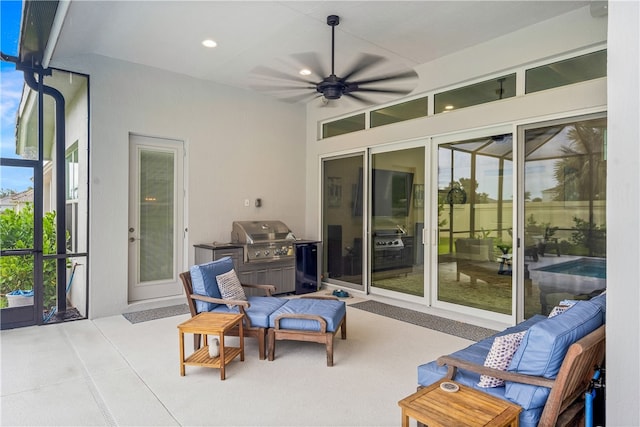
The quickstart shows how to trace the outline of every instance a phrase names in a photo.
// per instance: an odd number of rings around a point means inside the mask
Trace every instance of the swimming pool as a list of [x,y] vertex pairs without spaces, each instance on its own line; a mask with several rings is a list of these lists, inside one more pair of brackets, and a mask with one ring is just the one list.
[[591,277],[602,279],[606,279],[606,259],[602,258],[579,258],[579,259],[551,265],[537,269],[537,271],[543,271],[548,272]]
[[606,289],[606,258],[591,258],[583,257],[538,268],[530,268],[530,272],[533,282],[539,284],[541,303],[543,308],[547,305],[546,296],[553,293],[560,293],[572,295],[572,298],[589,294],[593,292]]

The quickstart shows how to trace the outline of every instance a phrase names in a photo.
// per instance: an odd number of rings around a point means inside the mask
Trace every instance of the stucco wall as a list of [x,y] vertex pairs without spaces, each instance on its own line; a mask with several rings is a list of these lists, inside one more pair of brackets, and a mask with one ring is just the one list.
[[[95,318],[124,312],[127,308],[128,216],[127,198],[129,189],[128,162],[129,133],[181,140],[185,142],[186,154],[185,164],[187,193],[186,224],[189,230],[187,244],[188,260],[185,269],[194,262],[194,243],[229,242],[232,220],[281,219],[300,236],[304,236],[304,153],[304,109],[248,92],[138,65],[93,55],[70,59],[60,66],[90,75],[91,137],[90,172],[90,317]],[[254,198],[262,198],[262,208],[253,207]],[[245,207],[243,199],[251,199],[251,207]]]
[[608,253],[607,264],[608,285],[607,312],[607,426],[640,426],[640,420],[640,335],[640,262],[640,224],[640,143],[640,83],[640,3],[636,1],[609,1],[609,19],[608,88],[609,122],[607,212]]

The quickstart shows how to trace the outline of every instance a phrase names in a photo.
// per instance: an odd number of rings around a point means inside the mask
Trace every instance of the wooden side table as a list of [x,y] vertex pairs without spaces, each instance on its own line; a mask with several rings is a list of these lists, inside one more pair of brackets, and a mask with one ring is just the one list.
[[[178,325],[179,333],[180,355],[180,375],[185,376],[185,365],[201,366],[220,369],[221,380],[225,380],[225,366],[231,362],[235,357],[239,355],[241,361],[244,361],[244,340],[242,314],[220,313],[203,312]],[[204,346],[185,359],[184,342],[184,333],[202,334],[204,337]],[[239,347],[229,347],[224,345],[224,337],[227,332],[237,326],[239,330]],[[217,335],[219,336],[220,347],[219,356],[214,358],[209,357],[208,342],[207,335]]]
[[440,389],[440,383],[448,381],[443,380],[422,389],[398,402],[402,410],[402,427],[409,427],[409,416],[430,427],[477,426],[508,427],[518,427],[521,407],[517,405],[471,388],[456,383],[460,389],[456,392],[448,392]]

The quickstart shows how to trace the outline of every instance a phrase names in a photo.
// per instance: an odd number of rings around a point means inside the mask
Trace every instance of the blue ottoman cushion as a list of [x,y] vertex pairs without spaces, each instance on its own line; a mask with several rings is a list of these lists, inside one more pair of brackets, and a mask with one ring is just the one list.
[[[327,323],[327,332],[335,332],[346,314],[346,306],[344,301],[307,298],[289,299],[285,304],[269,315],[269,327],[275,327],[275,320],[279,315],[286,314],[307,314],[321,316]],[[318,321],[306,319],[281,319],[280,324],[280,329],[288,329],[312,331],[320,331],[320,325]]]

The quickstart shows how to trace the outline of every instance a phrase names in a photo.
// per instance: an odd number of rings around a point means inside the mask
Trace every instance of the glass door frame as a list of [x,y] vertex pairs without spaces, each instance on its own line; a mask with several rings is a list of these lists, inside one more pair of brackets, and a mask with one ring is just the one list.
[[[369,157],[368,150],[359,150],[340,152],[342,153],[333,153],[319,157],[319,173],[320,177],[319,184],[319,231],[318,235],[323,239],[323,257],[322,274],[324,275],[322,281],[335,286],[343,287],[357,291],[368,293],[369,271],[369,259],[368,252],[364,252],[364,249],[368,243],[369,239],[367,234],[369,218],[369,198],[364,196],[369,194],[369,176],[368,172],[369,164]],[[327,262],[324,255],[328,251],[329,245],[324,240],[325,203],[328,203],[324,196],[325,169],[324,166],[326,161],[337,160],[352,157],[362,157],[362,187],[361,191],[363,196],[361,210],[362,208],[362,242],[363,250],[361,258],[361,264],[362,284],[357,284],[334,278],[330,278],[324,268]]]
[[[514,204],[516,208],[514,213],[521,213],[514,217],[514,249],[517,242],[517,251],[514,250],[513,266],[517,273],[518,292],[516,300],[517,307],[516,314],[518,323],[525,320],[525,295],[524,291],[525,271],[525,240],[527,223],[525,202],[525,188],[526,142],[525,133],[529,130],[556,125],[567,125],[573,123],[599,119],[608,119],[608,111],[600,109],[591,109],[582,111],[576,111],[569,114],[561,114],[514,124],[514,176],[518,177],[514,185]],[[605,156],[607,143],[605,139]]]
[[[511,134],[513,141],[513,158],[516,159],[517,135],[516,125],[512,124],[501,125],[432,136],[429,153],[430,158],[431,180],[428,191],[430,203],[429,216],[429,233],[425,233],[426,243],[430,249],[429,264],[430,275],[428,279],[431,284],[429,293],[432,307],[456,312],[506,324],[515,324],[517,313],[517,302],[520,298],[518,288],[524,277],[519,268],[517,251],[513,251],[513,265],[511,315],[507,315],[439,300],[438,295],[439,282],[438,271],[438,243],[439,239],[438,214],[438,149],[441,144],[450,143],[484,137],[488,137],[496,135]],[[512,220],[515,228],[518,224],[517,219],[518,209],[515,205],[518,190],[516,185],[517,167],[515,159],[512,164],[514,170],[512,178],[514,205],[512,212]],[[516,248],[515,232],[512,241],[512,247]]]
[[[1,158],[0,165],[4,167],[14,167],[31,168],[33,172],[33,192],[34,196],[33,205],[33,222],[34,226],[33,235],[33,247],[28,249],[9,249],[1,251],[1,256],[33,256],[33,288],[34,294],[33,305],[18,307],[6,307],[1,310],[1,321],[2,329],[6,329],[43,324],[42,315],[36,315],[43,312],[43,298],[44,294],[43,279],[43,267],[44,263],[43,250],[43,167],[41,159],[36,160]],[[41,158],[42,147],[40,143],[39,156]]]
[[[366,272],[368,280],[365,282],[366,286],[367,294],[378,295],[384,297],[388,297],[413,303],[417,303],[422,305],[429,304],[430,297],[429,284],[429,270],[431,265],[428,260],[431,258],[430,247],[427,240],[427,227],[430,210],[428,207],[431,198],[427,197],[427,189],[431,187],[429,169],[430,161],[429,163],[430,152],[429,148],[430,138],[423,137],[418,139],[371,147],[368,152],[367,165],[367,175],[365,188],[368,188],[367,195],[367,206],[369,207],[365,222],[367,242],[362,245],[366,246],[367,260],[367,268]],[[423,218],[422,219],[425,226],[422,233],[423,257],[423,264],[424,268],[423,277],[424,292],[422,296],[416,296],[405,293],[393,291],[372,286],[372,273],[371,269],[373,265],[372,259],[373,255],[371,242],[373,238],[372,224],[373,224],[371,205],[372,207],[372,193],[371,189],[373,156],[377,154],[387,153],[416,148],[420,148],[424,148],[424,171],[425,193]]]

